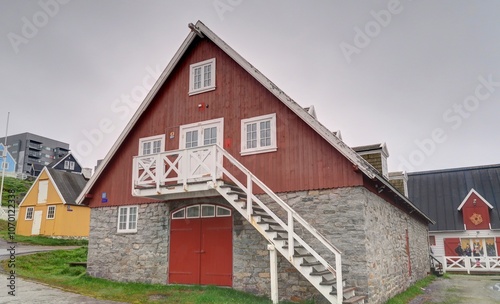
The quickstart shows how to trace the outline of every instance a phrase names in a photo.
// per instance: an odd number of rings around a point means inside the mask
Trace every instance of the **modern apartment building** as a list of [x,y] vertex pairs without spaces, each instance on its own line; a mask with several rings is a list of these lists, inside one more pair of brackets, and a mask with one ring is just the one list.
[[[8,136],[7,141],[8,150],[17,163],[16,168],[16,174],[23,176],[37,176],[45,166],[53,162],[62,158],[69,153],[69,144],[45,137],[30,133],[20,133],[22,134],[10,135]],[[5,138],[0,138],[0,142],[4,143]]]

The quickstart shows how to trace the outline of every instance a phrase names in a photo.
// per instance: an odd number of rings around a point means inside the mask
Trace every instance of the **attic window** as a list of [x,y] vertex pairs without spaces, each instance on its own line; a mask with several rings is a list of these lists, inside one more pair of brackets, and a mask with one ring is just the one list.
[[191,95],[213,90],[215,89],[216,71],[215,67],[215,58],[214,58],[190,65],[189,93]]
[[67,170],[74,170],[75,166],[75,162],[71,161],[67,161],[67,159],[64,163],[64,169]]

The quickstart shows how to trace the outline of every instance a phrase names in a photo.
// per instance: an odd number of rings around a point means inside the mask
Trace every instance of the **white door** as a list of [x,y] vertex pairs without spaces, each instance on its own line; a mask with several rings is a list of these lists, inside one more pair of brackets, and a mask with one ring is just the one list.
[[35,211],[34,214],[31,234],[34,235],[38,235],[40,234],[40,230],[42,217],[42,212],[40,209],[39,211]]
[[[210,177],[210,174],[213,172],[216,161],[220,163],[222,162],[222,158],[215,159],[214,151],[208,147],[202,148],[209,145],[217,144],[222,147],[223,129],[223,118],[212,120],[186,125],[180,127],[181,134],[180,143],[180,149],[189,149],[188,158],[185,163],[189,167],[184,169],[189,179],[202,180]],[[217,170],[217,178],[220,177],[220,170]]]

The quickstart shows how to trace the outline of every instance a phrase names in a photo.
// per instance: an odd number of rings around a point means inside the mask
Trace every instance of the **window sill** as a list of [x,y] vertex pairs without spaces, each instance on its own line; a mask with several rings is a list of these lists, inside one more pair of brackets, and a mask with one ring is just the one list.
[[277,150],[277,148],[275,147],[271,148],[261,149],[253,150],[249,150],[241,151],[240,154],[242,156],[257,154],[268,153],[272,152],[276,152]]
[[138,232],[136,231],[131,230],[129,231],[117,231],[117,234],[135,234]]
[[206,92],[212,91],[216,89],[216,88],[214,85],[213,87],[209,87],[201,89],[195,90],[193,90],[189,91],[189,96],[195,95]]

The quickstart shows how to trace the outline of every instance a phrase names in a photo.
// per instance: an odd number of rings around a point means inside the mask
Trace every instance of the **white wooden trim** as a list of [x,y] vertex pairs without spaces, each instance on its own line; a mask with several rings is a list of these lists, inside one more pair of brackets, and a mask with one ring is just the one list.
[[[165,151],[165,134],[159,134],[161,135],[157,135],[141,138],[140,137],[139,141],[138,155],[144,155],[143,152],[143,143],[147,142],[160,140],[161,142],[160,153]],[[156,153],[150,153],[153,154],[158,154]]]
[[474,189],[472,188],[462,202],[457,209],[457,210],[461,210],[466,202],[473,193],[477,195],[490,209],[491,209],[495,208],[483,197]]
[[[209,91],[215,90],[216,86],[216,58],[212,58],[210,59],[196,63],[190,65],[189,72],[189,92],[188,92],[190,96]],[[212,78],[211,79],[212,82],[210,86],[204,87],[206,86],[201,86],[200,88],[196,89],[194,89],[194,85],[193,72],[195,68],[200,67],[208,66],[209,64],[211,67]],[[204,78],[202,78],[201,82],[203,83],[204,82]],[[203,68],[202,70],[202,76],[203,74]]]

